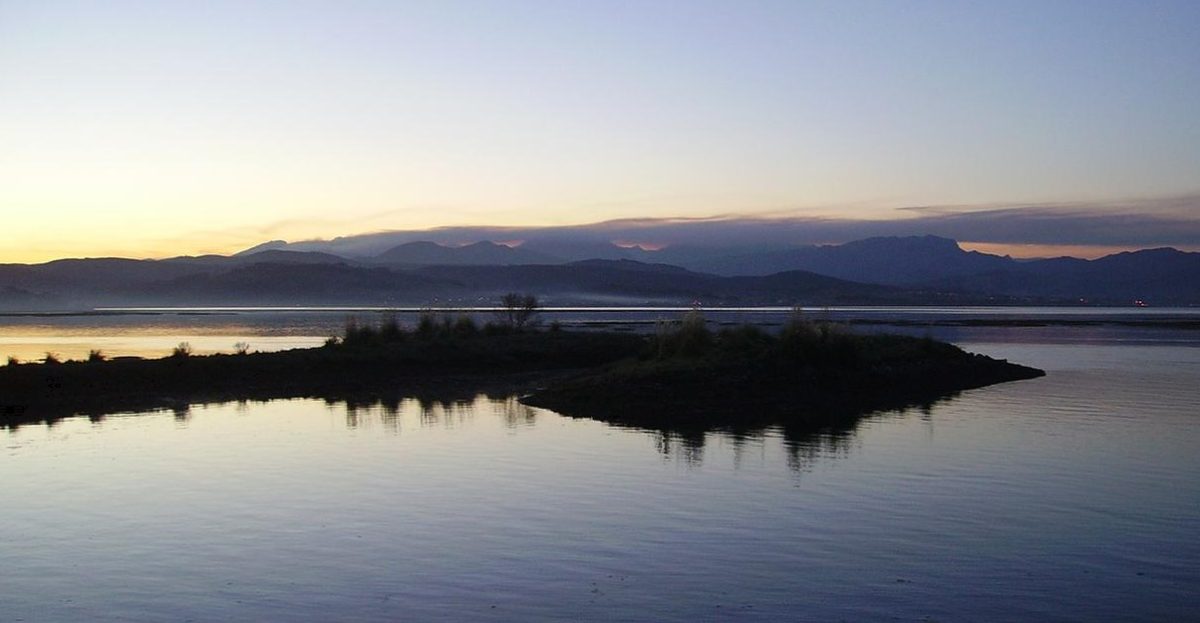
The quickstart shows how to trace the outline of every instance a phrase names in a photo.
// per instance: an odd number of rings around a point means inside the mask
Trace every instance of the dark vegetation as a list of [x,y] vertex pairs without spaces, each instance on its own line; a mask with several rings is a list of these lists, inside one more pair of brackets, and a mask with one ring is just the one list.
[[195,403],[306,397],[361,403],[447,390],[533,393],[524,399],[528,404],[607,421],[669,430],[762,426],[770,423],[827,425],[879,409],[922,404],[963,389],[1041,375],[1039,371],[964,352],[954,346],[929,339],[851,334],[833,325],[793,319],[776,336],[749,325],[712,332],[697,311],[677,323],[663,323],[654,335],[533,329],[538,306],[535,298],[515,294],[498,310],[495,321],[481,325],[469,316],[424,313],[413,326],[403,326],[393,317],[371,325],[348,322],[343,336],[329,339],[324,347],[271,353],[251,353],[240,343],[233,354],[197,356],[185,342],[164,359],[109,358],[95,351],[84,361],[60,361],[48,355],[45,364],[10,364],[0,369],[0,427],[70,416],[167,408],[179,409]]
[[639,336],[555,331],[535,332],[493,322],[480,326],[467,316],[440,316],[429,312],[413,327],[403,327],[392,318],[372,327],[350,322],[342,338],[330,338],[324,347],[268,353],[243,353],[196,356],[187,344],[180,344],[164,359],[89,357],[89,361],[60,361],[49,356],[45,364],[11,362],[0,369],[0,424],[51,419],[72,415],[167,408],[196,403],[234,400],[306,397],[366,400],[440,384],[465,383],[493,388],[523,389],[554,371],[593,367],[636,354],[645,342]]
[[692,312],[679,323],[660,326],[641,356],[553,384],[525,399],[528,404],[550,408],[563,413],[661,429],[752,427],[780,423],[823,425],[855,418],[872,411],[927,404],[958,391],[1002,382],[1042,376],[1042,371],[965,352],[955,346],[931,339],[891,335],[857,335],[834,324],[808,321],[796,316],[775,336],[749,325],[711,332],[699,312]]

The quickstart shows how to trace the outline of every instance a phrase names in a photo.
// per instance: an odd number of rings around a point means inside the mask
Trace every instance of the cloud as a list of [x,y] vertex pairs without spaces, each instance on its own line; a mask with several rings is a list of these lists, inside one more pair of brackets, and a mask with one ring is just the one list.
[[1200,244],[1200,195],[1172,199],[1097,205],[1075,204],[1006,207],[977,211],[957,211],[942,209],[921,209],[918,217],[895,223],[897,227],[907,226],[920,228],[928,233],[963,240],[993,243],[1020,244],[1114,246],[1138,247],[1173,246],[1197,248]]
[[[726,214],[698,217],[621,219],[581,225],[537,227],[501,226],[457,226],[418,230],[387,230],[323,240],[305,240],[292,246],[304,250],[325,250],[352,255],[373,255],[402,242],[426,240],[447,244],[460,244],[482,240],[524,240],[528,244],[554,245],[621,244],[650,247],[775,248],[802,245],[840,243],[876,236],[936,235],[981,245],[1037,247],[1128,249],[1167,246],[1200,251],[1200,194],[1124,202],[1086,203],[913,206],[898,209],[901,218],[860,219],[781,214],[777,212],[761,215]],[[260,227],[259,232],[276,234],[292,224]],[[381,215],[374,215],[361,225],[367,226]],[[341,230],[353,229],[341,223]]]
[[1179,197],[1117,203],[986,206],[925,206],[900,209],[908,218],[863,220],[843,218],[787,217],[756,218],[731,216],[700,219],[642,219],[611,222],[552,231],[543,230],[544,235],[599,233],[635,242],[640,237],[659,244],[721,246],[839,243],[873,236],[936,235],[964,241],[1019,245],[1094,246],[1139,248],[1169,246],[1193,249],[1200,248],[1200,194]]

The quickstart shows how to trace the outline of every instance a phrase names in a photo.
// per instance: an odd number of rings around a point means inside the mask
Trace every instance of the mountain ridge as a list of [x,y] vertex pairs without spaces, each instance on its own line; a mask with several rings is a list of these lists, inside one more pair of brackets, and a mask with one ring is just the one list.
[[955,240],[933,236],[871,238],[840,244],[707,257],[708,264],[741,267],[734,275],[696,268],[705,258],[673,256],[670,251],[592,245],[593,250],[619,249],[615,258],[571,261],[489,241],[451,247],[426,240],[404,243],[383,252],[391,257],[351,258],[322,251],[303,251],[269,242],[230,256],[211,255],[150,260],[119,258],[69,258],[38,264],[0,264],[0,309],[16,309],[108,306],[220,304],[433,304],[453,299],[470,305],[506,291],[522,291],[564,302],[622,301],[632,303],[785,304],[1132,304],[1135,300],[1157,305],[1200,305],[1200,254],[1164,247],[1117,253],[1091,260],[1067,257],[1025,261],[963,249]]

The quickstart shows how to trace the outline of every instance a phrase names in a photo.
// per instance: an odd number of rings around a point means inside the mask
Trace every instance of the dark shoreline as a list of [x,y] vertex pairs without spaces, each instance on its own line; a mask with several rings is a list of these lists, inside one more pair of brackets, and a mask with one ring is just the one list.
[[[652,336],[602,331],[457,331],[448,321],[424,335],[395,328],[360,329],[323,347],[266,353],[194,356],[183,353],[160,359],[122,359],[0,366],[0,428],[51,422],[70,416],[167,409],[176,411],[200,403],[296,398],[312,398],[359,404],[424,396],[431,400],[464,400],[478,394],[523,396],[522,402],[568,415],[645,428],[687,430],[718,427],[749,428],[781,423],[817,426],[852,420],[874,411],[927,404],[966,389],[1043,375],[1037,370],[969,353],[936,340],[889,335],[855,335],[808,323],[798,333],[773,336],[750,326],[710,333],[701,322],[693,336],[686,328]],[[704,342],[697,348],[686,340],[694,338]]]
[[647,361],[625,362],[565,378],[522,399],[524,403],[563,414],[646,428],[683,431],[720,428],[759,428],[772,425],[799,425],[810,428],[843,424],[879,411],[928,406],[964,391],[990,385],[1045,376],[1042,370],[965,352],[952,345],[928,339],[888,335],[841,335],[836,339],[886,352],[878,357],[843,355],[831,348],[827,359],[780,366],[771,353],[742,358],[726,353],[720,358],[704,361]]
[[643,346],[644,340],[635,336],[561,332],[527,332],[456,339],[410,339],[402,342],[359,346],[342,343],[322,347],[262,353],[173,356],[156,359],[121,357],[110,360],[10,365],[0,367],[0,426],[55,420],[73,416],[172,408],[201,403],[286,398],[310,398],[357,401],[390,398],[417,393],[438,394],[444,389],[522,393],[566,371],[597,366],[629,356]]

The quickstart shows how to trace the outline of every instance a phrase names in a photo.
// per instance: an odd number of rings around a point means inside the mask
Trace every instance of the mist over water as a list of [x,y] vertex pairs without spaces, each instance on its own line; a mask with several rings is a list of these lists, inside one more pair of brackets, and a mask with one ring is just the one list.
[[928,408],[875,414],[844,430],[677,433],[619,428],[524,406],[511,397],[485,396],[458,402],[330,403],[308,400],[198,405],[177,411],[74,419],[1,431],[5,510],[0,515],[0,556],[12,570],[0,584],[6,615],[16,620],[585,620],[1183,620],[1190,616],[1198,586],[1200,470],[1199,349],[1169,341],[1076,339],[1062,328],[1057,341],[991,339],[963,343],[964,348],[1047,369],[1047,377],[969,391]]

